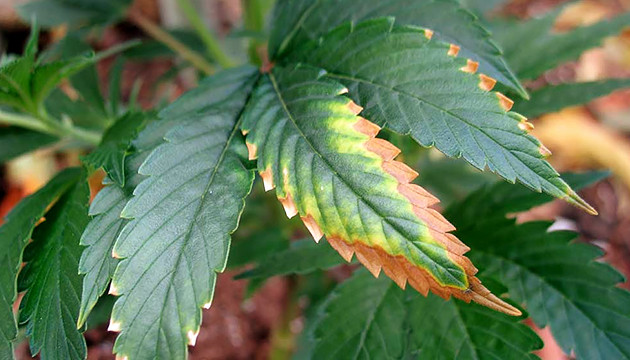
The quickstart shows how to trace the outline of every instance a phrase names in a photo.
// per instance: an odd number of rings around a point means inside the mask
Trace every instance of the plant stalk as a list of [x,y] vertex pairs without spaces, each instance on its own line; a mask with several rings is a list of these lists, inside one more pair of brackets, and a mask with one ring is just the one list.
[[147,34],[156,40],[162,43],[185,59],[198,69],[208,75],[212,74],[214,70],[211,64],[204,58],[168,33],[136,10],[129,15],[130,20]]
[[64,124],[60,122],[46,120],[46,121],[26,115],[8,112],[0,110],[0,123],[17,126],[44,133],[64,138],[65,137],[70,137],[96,146],[100,142],[101,136],[99,133]]
[[199,14],[197,10],[189,0],[177,0],[178,5],[205,45],[210,56],[217,61],[220,66],[224,68],[228,68],[234,66],[234,63],[222,49],[214,35],[208,28]]

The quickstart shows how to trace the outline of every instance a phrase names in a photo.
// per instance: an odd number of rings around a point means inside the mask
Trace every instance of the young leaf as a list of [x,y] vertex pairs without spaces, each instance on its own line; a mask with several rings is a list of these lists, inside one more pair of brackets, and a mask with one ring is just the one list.
[[344,357],[358,359],[382,358],[473,359],[489,358],[499,359],[537,359],[531,352],[541,347],[542,343],[533,331],[523,324],[518,323],[519,319],[494,312],[475,304],[467,304],[456,300],[444,301],[433,294],[426,298],[401,291],[387,278],[372,279],[365,271],[357,271],[351,278],[338,286],[321,306],[313,328],[314,345],[307,358],[318,359],[330,359]]
[[133,190],[145,177],[137,173],[139,167],[153,150],[162,143],[164,136],[173,123],[166,120],[149,123],[133,142],[134,152],[130,154],[125,163],[126,173],[126,182],[123,188],[107,179],[108,185],[97,194],[91,205],[89,213],[93,217],[81,237],[81,245],[89,246],[82,254],[79,266],[79,273],[84,274],[81,301],[81,308],[77,326],[82,327],[99,298],[104,292],[114,273],[118,260],[112,257],[112,251],[116,240],[128,220],[120,217],[121,212],[125,205],[132,197]]
[[567,107],[584,104],[590,101],[621,89],[630,87],[630,79],[609,79],[605,80],[591,82],[571,83],[544,87],[531,93],[531,101],[516,102],[515,111],[530,117],[536,117],[546,113],[555,112]]
[[165,136],[166,142],[155,149],[140,168],[139,173],[149,176],[135,188],[133,199],[124,207],[122,216],[131,219],[121,233],[113,249],[114,257],[121,258],[110,287],[110,293],[120,295],[114,307],[109,329],[120,333],[113,348],[120,358],[157,358],[184,359],[187,353],[186,344],[194,345],[200,327],[202,306],[210,306],[217,274],[225,268],[231,233],[236,229],[246,196],[252,187],[253,175],[243,164],[247,149],[238,131],[238,119],[257,75],[257,68],[244,67],[227,71],[207,79],[196,89],[171,105],[159,115],[163,118],[173,117],[178,123]]
[[569,232],[548,232],[549,222],[534,222],[516,226],[514,219],[503,218],[478,222],[477,226],[458,233],[462,238],[467,239],[471,245],[471,258],[484,266],[483,274],[497,278],[508,287],[511,298],[525,306],[538,327],[550,326],[555,339],[567,354],[574,353],[578,359],[630,359],[630,292],[616,286],[623,281],[623,276],[608,265],[594,260],[603,253],[592,245],[570,242],[576,235]]
[[560,11],[552,11],[543,17],[512,25],[497,27],[494,32],[496,40],[501,44],[509,64],[521,79],[535,79],[546,71],[556,67],[562,63],[576,59],[586,50],[600,45],[604,38],[618,33],[630,23],[630,12],[619,15],[610,20],[605,20],[589,26],[581,27],[565,33],[553,33],[553,26]]
[[17,331],[15,319],[13,312],[13,303],[17,296],[16,283],[17,275],[22,263],[22,254],[25,247],[37,222],[41,219],[49,205],[55,200],[79,179],[81,172],[77,169],[69,169],[60,173],[40,190],[22,200],[7,216],[4,223],[0,228],[0,246],[3,250],[0,254],[0,263],[5,265],[5,270],[0,272],[0,293],[4,294],[0,298],[0,349],[11,349],[10,341],[16,339]]
[[78,273],[78,260],[83,248],[79,244],[79,238],[88,221],[89,188],[83,176],[47,213],[45,221],[33,231],[33,242],[29,244],[24,253],[24,260],[26,264],[20,273],[18,284],[19,290],[26,292],[20,304],[19,322],[26,326],[26,333],[29,337],[30,350],[33,355],[40,353],[42,359],[85,359],[87,350],[84,338],[76,326],[80,303],[79,298],[82,279]]
[[484,75],[475,75],[476,65],[469,60],[456,57],[457,47],[432,40],[427,32],[416,28],[395,26],[393,19],[378,19],[355,24],[346,24],[334,30],[319,41],[306,44],[290,56],[291,60],[305,62],[326,69],[328,77],[340,81],[347,86],[354,101],[365,108],[361,114],[399,133],[409,134],[422,146],[433,146],[451,157],[463,157],[475,167],[482,170],[486,167],[511,182],[519,181],[538,192],[542,191],[567,201],[592,213],[597,213],[573,191],[544,159],[548,151],[539,141],[526,133],[531,126],[521,115],[508,111],[513,103],[500,93],[489,92],[495,82]]
[[273,58],[281,58],[306,41],[319,38],[341,24],[351,21],[358,21],[388,16],[394,17],[399,24],[418,26],[435,31],[435,37],[456,44],[461,48],[462,54],[478,62],[482,71],[493,77],[524,97],[527,97],[527,93],[502,57],[502,52],[491,38],[490,34],[480,23],[477,18],[454,0],[365,0],[358,2],[354,0],[302,0],[296,1],[285,0],[278,3],[275,14],[276,18],[270,41],[270,53]]
[[129,112],[123,116],[105,132],[99,146],[88,155],[83,158],[84,162],[97,169],[102,167],[106,172],[109,178],[122,187],[125,183],[125,161],[131,141],[136,137],[138,133],[145,125],[147,115],[139,112]]
[[292,243],[289,249],[275,253],[261,261],[255,268],[244,272],[236,276],[235,279],[247,279],[251,278],[262,279],[267,279],[271,277],[281,275],[309,273],[318,269],[327,269],[338,265],[344,261],[334,249],[323,242],[315,243],[309,239],[304,239]]
[[519,315],[517,310],[491,294],[474,276],[476,269],[463,254],[469,249],[447,232],[454,229],[437,211],[427,208],[438,200],[418,186],[409,183],[418,174],[402,163],[393,160],[400,151],[388,142],[375,137],[379,130],[378,126],[356,115],[361,110],[350,99],[340,96],[348,90],[335,81],[323,77],[324,73],[314,68],[297,66],[288,68],[277,67],[270,73],[262,77],[243,116],[243,132],[247,134],[247,143],[250,159],[258,159],[258,168],[267,190],[277,187],[276,194],[290,218],[298,213],[316,241],[325,234],[330,244],[348,261],[353,255],[376,275],[382,270],[402,287],[408,282],[425,296],[431,290],[446,298],[452,295],[468,301],[474,300],[497,310]]
[[14,158],[42,147],[52,144],[58,140],[57,138],[52,136],[29,130],[16,127],[0,127],[0,163],[3,163]]

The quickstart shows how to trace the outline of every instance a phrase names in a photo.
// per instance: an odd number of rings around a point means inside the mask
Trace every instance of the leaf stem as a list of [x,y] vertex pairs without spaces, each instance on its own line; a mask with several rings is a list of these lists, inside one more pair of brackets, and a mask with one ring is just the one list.
[[[264,22],[264,10],[260,0],[242,0],[244,25],[246,30],[255,32],[259,32],[263,30]],[[260,65],[264,62],[259,51],[260,46],[264,44],[263,42],[256,38],[252,38],[249,44],[248,53],[252,62]],[[263,48],[262,54],[265,53]]]
[[99,133],[80,128],[67,124],[49,119],[40,119],[27,115],[19,114],[0,110],[0,122],[9,125],[13,125],[40,132],[62,137],[71,137],[96,146],[100,142],[101,136]]
[[193,5],[189,0],[177,0],[178,5],[192,26],[206,46],[210,56],[218,62],[221,67],[226,68],[234,66],[234,63],[222,49],[214,35],[208,28]]
[[129,19],[147,34],[156,40],[162,43],[185,59],[198,69],[208,75],[214,72],[212,65],[208,62],[200,55],[175,38],[152,21],[137,11],[134,11],[130,13]]

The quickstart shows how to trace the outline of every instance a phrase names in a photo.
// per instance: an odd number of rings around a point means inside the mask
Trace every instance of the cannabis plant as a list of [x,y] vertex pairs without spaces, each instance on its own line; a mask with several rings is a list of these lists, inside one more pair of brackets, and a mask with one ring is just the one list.
[[[21,56],[5,54],[0,69],[0,139],[1,161],[44,147],[81,153],[81,166],[64,169],[39,190],[23,199],[6,217],[0,231],[0,358],[9,359],[17,339],[27,338],[31,352],[45,359],[85,359],[87,351],[83,334],[95,309],[109,317],[109,331],[118,333],[113,351],[119,359],[184,359],[199,334],[203,308],[211,308],[217,276],[229,266],[255,264],[237,277],[250,279],[252,292],[270,276],[291,275],[313,280],[313,274],[349,261],[364,266],[330,291],[321,281],[304,312],[307,322],[294,356],[301,358],[531,359],[543,343],[522,321],[528,317],[539,327],[549,326],[561,349],[582,359],[630,359],[630,294],[617,287],[622,275],[596,259],[603,254],[591,245],[572,242],[575,234],[548,230],[550,222],[517,223],[511,215],[559,198],[594,215],[598,213],[574,191],[603,178],[605,172],[560,176],[545,159],[551,154],[530,132],[534,126],[527,118],[585,102],[630,84],[625,80],[547,86],[530,93],[521,83],[580,55],[630,23],[630,14],[561,34],[551,32],[558,11],[524,22],[500,18],[484,19],[472,14],[491,2],[440,0],[279,0],[274,6],[268,27],[263,24],[271,1],[244,0],[244,25],[231,36],[229,56],[188,0],[177,1],[194,30],[165,31],[125,1],[37,0],[17,9],[25,20],[33,20],[33,32]],[[133,98],[121,100],[120,81],[123,62],[159,56],[172,57],[177,65],[170,75],[193,66],[202,77],[197,86],[169,104],[142,111]],[[95,54],[81,41],[115,22],[130,22],[155,40],[127,43]],[[38,25],[48,29],[64,23],[67,35],[44,51],[38,51]],[[274,216],[276,206],[260,190],[274,192],[287,217],[299,219],[314,240],[287,241],[306,234],[300,224]],[[116,55],[105,95],[94,66],[98,60]],[[102,188],[91,202],[87,179],[101,168],[106,175]],[[508,181],[495,184],[465,163]],[[425,184],[449,202],[439,207],[438,198],[419,184]],[[447,158],[424,155],[433,146]],[[428,174],[419,180],[417,170]]]

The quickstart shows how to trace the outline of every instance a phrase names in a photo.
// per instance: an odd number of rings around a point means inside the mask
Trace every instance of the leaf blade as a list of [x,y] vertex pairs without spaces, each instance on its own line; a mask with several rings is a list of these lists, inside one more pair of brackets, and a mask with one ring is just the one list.
[[0,127],[0,163],[3,163],[21,155],[51,144],[58,140],[56,137],[29,130],[16,127]]
[[13,312],[13,304],[17,295],[17,276],[22,260],[22,254],[28,240],[37,222],[44,214],[48,206],[53,202],[74,183],[78,180],[80,173],[77,169],[70,169],[60,173],[41,189],[23,200],[6,216],[5,222],[0,228],[0,246],[5,249],[0,256],[1,263],[6,264],[10,271],[0,271],[0,284],[4,296],[0,297],[0,331],[2,335],[0,341],[10,348],[10,343],[17,335],[16,321]]
[[[161,113],[162,118],[175,117],[180,123],[166,133],[166,142],[155,149],[140,168],[140,173],[150,175],[134,190],[134,198],[126,205],[122,216],[132,218],[123,230],[114,247],[115,256],[122,258],[112,280],[112,292],[120,295],[113,309],[110,330],[120,332],[113,349],[120,357],[143,358],[165,357],[175,359],[186,358],[186,344],[193,345],[200,327],[201,307],[210,305],[217,273],[222,271],[226,264],[230,235],[236,228],[244,202],[253,181],[253,175],[243,164],[241,156],[245,150],[236,132],[237,121],[257,74],[256,68],[244,67],[224,72],[207,79],[198,89],[183,97]],[[213,106],[208,106],[209,99],[215,102]]]
[[82,251],[78,239],[88,221],[89,188],[83,176],[53,207],[46,215],[46,220],[33,231],[33,242],[28,245],[24,253],[25,266],[20,273],[18,283],[19,289],[26,292],[20,303],[19,319],[21,324],[25,325],[32,354],[40,353],[43,359],[58,358],[83,360],[87,354],[87,348],[81,331],[75,327],[79,311],[79,299],[81,279],[78,273],[78,259]]
[[486,30],[476,17],[454,0],[431,0],[427,1],[405,0],[365,0],[358,3],[351,0],[331,0],[305,1],[280,1],[277,6],[275,23],[283,25],[274,27],[270,41],[270,52],[272,59],[279,52],[278,58],[290,53],[298,44],[319,38],[341,24],[350,21],[361,21],[388,16],[394,17],[400,24],[418,26],[435,31],[435,36],[443,40],[457,44],[464,55],[479,62],[482,71],[495,78],[527,99],[527,93],[504,59],[502,51],[492,39],[492,35]]
[[360,105],[364,106],[363,115],[396,132],[410,135],[422,146],[434,146],[448,156],[461,157],[480,170],[487,168],[513,183],[517,180],[536,191],[542,191],[563,199],[591,213],[597,212],[569,187],[545,159],[548,152],[541,143],[526,131],[531,126],[522,115],[508,111],[511,105],[502,94],[489,92],[483,75],[474,75],[474,66],[469,61],[452,56],[456,52],[452,46],[432,40],[425,31],[416,28],[395,26],[393,19],[375,19],[355,25],[349,24],[338,27],[319,41],[308,43],[289,58],[296,62],[305,62],[327,70],[327,76],[342,82],[349,88],[349,95]]
[[424,295],[430,290],[447,298],[451,295],[470,301],[475,300],[500,311],[515,313],[519,312],[494,296],[474,277],[475,268],[463,255],[467,249],[461,242],[447,233],[452,227],[440,214],[427,207],[438,201],[421,187],[409,183],[417,174],[405,165],[392,159],[400,152],[388,142],[374,137],[380,128],[357,115],[356,103],[339,95],[347,90],[338,83],[323,77],[323,72],[315,68],[296,66],[285,68],[277,67],[269,74],[261,79],[244,114],[243,131],[246,135],[250,159],[258,159],[258,170],[268,191],[276,186],[276,194],[289,217],[299,215],[317,242],[324,234],[332,245],[347,261],[354,255],[376,275],[381,269],[403,286],[408,282]]

